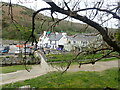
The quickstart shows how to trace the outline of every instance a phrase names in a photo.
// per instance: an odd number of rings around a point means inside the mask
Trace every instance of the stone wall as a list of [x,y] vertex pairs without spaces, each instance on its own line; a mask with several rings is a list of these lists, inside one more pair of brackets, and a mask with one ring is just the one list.
[[26,63],[27,64],[40,64],[40,59],[38,58],[31,57],[27,57],[26,59],[18,57],[3,57],[1,58],[0,59],[0,64],[1,66],[10,65],[21,65]]

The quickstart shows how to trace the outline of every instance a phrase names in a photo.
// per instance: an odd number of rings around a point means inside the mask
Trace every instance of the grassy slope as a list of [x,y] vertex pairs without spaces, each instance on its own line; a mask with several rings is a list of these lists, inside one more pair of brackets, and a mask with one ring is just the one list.
[[[28,33],[31,28],[32,14],[34,11],[30,9],[23,6],[17,5],[13,5],[12,9],[13,15],[14,20],[17,21],[20,26],[22,26],[22,31],[20,32],[19,30],[18,32],[18,28],[17,30],[15,26],[11,21],[11,19],[9,13],[9,6],[5,4],[2,8],[2,19],[3,35],[2,35],[4,39],[24,39],[28,38],[23,36],[26,35],[26,34],[29,35],[29,33]],[[72,35],[76,33],[86,32],[90,32],[94,31],[93,28],[89,27],[89,28],[85,30],[86,26],[85,24],[73,23],[66,21],[62,21],[62,23],[61,21],[55,29],[55,31],[62,31],[66,32],[70,35]],[[48,22],[44,23],[43,28],[44,29],[41,29],[41,25],[43,21],[43,20],[48,19],[46,20],[50,20],[52,19],[41,14],[40,14],[36,16],[36,28],[35,32],[37,33],[41,33],[45,30],[48,30]],[[26,32],[25,34],[22,32],[23,31]],[[24,37],[19,37],[22,36]],[[51,22],[50,24],[52,24]],[[21,27],[20,28],[21,30]],[[14,32],[16,33],[13,33]]]
[[[5,39],[15,39],[19,40],[20,39],[25,40],[29,36],[31,32],[30,33],[31,25],[31,18],[32,14],[34,11],[30,9],[28,9],[22,6],[17,5],[13,5],[12,10],[13,14],[12,14],[14,19],[17,23],[16,22],[14,26],[14,24],[11,20],[9,13],[9,6],[4,5],[2,8],[2,15],[3,13],[2,18],[2,28],[3,26],[2,34],[2,38]],[[18,28],[15,27],[17,26]],[[18,30],[19,29],[21,30]]]
[[3,88],[16,88],[21,86],[30,85],[31,87],[40,88],[103,88],[105,87],[118,88],[118,69],[116,68],[115,68],[101,72],[89,72],[85,71],[77,72],[71,73],[73,72],[67,72],[62,75],[61,74],[60,72],[56,72],[50,73],[47,74],[33,79],[27,80],[24,81],[11,84],[4,85]]

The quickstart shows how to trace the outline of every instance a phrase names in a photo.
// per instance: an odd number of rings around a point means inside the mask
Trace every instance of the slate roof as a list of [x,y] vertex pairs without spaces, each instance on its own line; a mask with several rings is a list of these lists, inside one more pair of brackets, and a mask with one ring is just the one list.
[[57,35],[53,33],[52,33],[48,36],[51,41],[58,41],[63,37],[62,33],[57,34]]
[[92,36],[84,34],[78,34],[76,35],[71,37],[67,37],[71,40],[76,41],[86,41],[91,42],[89,41],[93,41],[99,36]]

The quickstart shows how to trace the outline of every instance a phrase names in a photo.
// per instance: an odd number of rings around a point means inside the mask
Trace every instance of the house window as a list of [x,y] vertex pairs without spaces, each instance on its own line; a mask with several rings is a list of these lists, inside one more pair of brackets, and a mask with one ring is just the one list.
[[69,44],[72,42],[68,41]]
[[85,46],[87,45],[87,42],[83,41],[85,42],[82,42],[82,45]]
[[47,42],[45,45],[46,49],[48,45],[48,44]]
[[76,42],[77,41],[73,41],[74,45]]
[[52,43],[51,39],[50,41],[50,45]]

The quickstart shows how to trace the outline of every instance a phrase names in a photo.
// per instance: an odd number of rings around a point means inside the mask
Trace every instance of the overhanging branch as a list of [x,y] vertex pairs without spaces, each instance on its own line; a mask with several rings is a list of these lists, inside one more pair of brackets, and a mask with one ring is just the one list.
[[[82,15],[76,14],[78,13],[74,11],[64,10],[64,9],[59,7],[53,2],[47,2],[46,0],[42,0],[44,1],[51,6],[52,10],[54,10],[56,12],[67,15],[73,18],[81,21],[91,26],[97,30],[98,30],[98,33],[99,31],[102,36],[104,41],[116,51],[119,53],[120,53],[120,48],[117,44],[116,42],[112,41],[112,40],[109,36],[104,27],[103,27],[97,23],[89,19],[85,16],[80,16]],[[99,10],[109,13],[111,13],[114,17],[115,18],[119,19],[120,17],[116,16],[116,14],[112,13],[114,12],[103,10],[105,9],[100,10],[102,9],[97,9]],[[98,8],[94,8],[96,9]],[[72,12],[72,16],[71,14]]]
[[39,12],[47,10],[52,10],[52,8],[43,8],[33,13],[32,20],[32,36],[34,34],[35,26],[35,17]]
[[93,7],[95,8],[89,8],[81,9],[74,12],[77,12],[89,10],[96,10],[104,12],[106,12],[113,15],[113,18],[120,19],[120,17],[115,13],[109,10],[97,8]]
[[39,12],[47,10],[51,10],[51,8],[43,8],[33,13],[32,18],[32,32],[30,36],[26,42],[25,41],[25,45],[26,45],[32,37],[33,40],[32,45],[33,45],[34,40],[37,44],[37,42],[34,35],[35,25],[35,17]]

